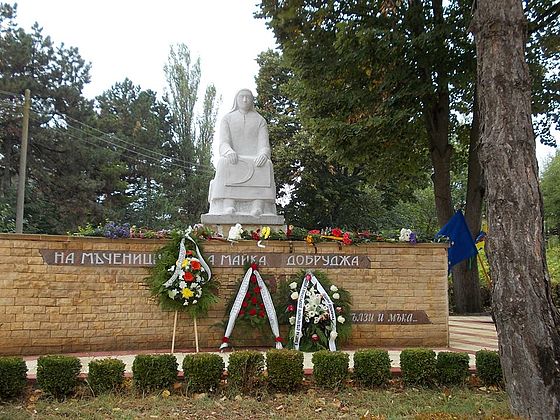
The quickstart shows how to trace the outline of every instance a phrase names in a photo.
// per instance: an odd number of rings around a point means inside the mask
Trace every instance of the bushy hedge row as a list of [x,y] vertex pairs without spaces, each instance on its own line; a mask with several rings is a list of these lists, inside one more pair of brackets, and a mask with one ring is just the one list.
[[[227,377],[228,389],[233,393],[255,394],[266,385],[277,391],[291,392],[298,389],[303,381],[303,353],[295,350],[270,350],[266,354],[256,351],[243,351],[230,353]],[[465,353],[441,352],[437,355],[432,349],[412,348],[401,351],[400,362],[403,383],[410,386],[463,385],[469,376],[469,356]],[[64,398],[75,391],[81,366],[79,359],[75,357],[56,355],[39,357],[37,365],[37,385],[48,395],[58,398]],[[137,355],[132,367],[134,388],[144,393],[171,388],[177,381],[177,359],[173,354]],[[183,366],[186,392],[213,392],[219,387],[224,371],[224,361],[218,354],[201,353],[184,357]],[[366,349],[355,351],[353,377],[357,384],[367,387],[385,386],[391,378],[391,363],[387,350]],[[324,350],[314,353],[312,357],[314,382],[319,387],[332,389],[343,387],[349,376],[349,354],[342,352],[332,352]],[[101,359],[90,362],[87,382],[94,394],[117,391],[123,388],[125,364],[121,361],[114,359]],[[27,368],[21,357],[0,357],[0,401],[21,396],[26,383]],[[504,385],[498,352],[481,350],[476,353],[476,366],[479,379],[484,385],[499,386]]]

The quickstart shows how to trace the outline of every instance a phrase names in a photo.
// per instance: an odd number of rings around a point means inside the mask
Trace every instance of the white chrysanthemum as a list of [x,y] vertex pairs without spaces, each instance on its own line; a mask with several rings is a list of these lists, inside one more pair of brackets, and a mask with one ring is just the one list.
[[192,303],[195,304],[198,302],[197,298],[196,300],[195,298]]
[[174,299],[178,293],[178,291],[173,289],[174,290],[169,290],[168,292],[168,296],[172,299]]
[[182,289],[186,288],[187,287],[187,283],[184,281],[180,281],[179,284],[179,288]]
[[167,271],[169,272],[173,272],[175,270],[175,266],[171,266]]
[[330,336],[331,339],[335,340],[337,338],[338,334],[336,331],[331,331]]
[[335,285],[331,285],[330,290],[333,292],[337,292],[338,290],[338,289]]
[[315,317],[314,318],[314,324],[318,324],[320,320],[321,319],[317,316]]
[[299,296],[299,293],[297,291],[293,291],[295,292],[292,292],[291,296],[290,296],[292,300],[297,300]]
[[345,322],[345,318],[343,316],[339,316],[338,315],[337,320],[340,324],[343,324]]
[[296,318],[293,316],[289,318],[289,323],[292,325],[296,324],[295,323]]
[[333,293],[332,298],[336,300],[340,299],[340,297],[339,293]]
[[297,282],[293,282],[291,283],[290,283],[289,287],[292,289],[296,289],[297,287]]

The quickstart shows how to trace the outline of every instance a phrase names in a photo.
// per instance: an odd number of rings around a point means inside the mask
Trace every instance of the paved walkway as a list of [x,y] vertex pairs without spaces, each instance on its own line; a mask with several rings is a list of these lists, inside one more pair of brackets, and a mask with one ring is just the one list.
[[[450,337],[449,348],[433,349],[437,352],[442,351],[450,351],[465,352],[469,353],[471,367],[475,367],[475,352],[481,349],[497,350],[498,348],[496,332],[494,324],[490,316],[451,316],[449,323]],[[81,359],[82,369],[82,373],[87,373],[88,369],[88,365],[91,360],[109,357],[116,358],[122,360],[126,365],[125,369],[128,373],[132,371],[132,364],[136,354],[128,352],[110,352],[112,353],[78,354],[74,354]],[[37,357],[24,357],[28,368],[28,375],[32,378],[36,376],[37,361]],[[389,354],[393,368],[399,368],[399,360],[401,349],[396,350],[389,350]],[[304,353],[304,369],[312,369],[312,362],[311,364],[312,353]],[[180,367],[185,356],[189,352],[183,352],[179,351],[175,353]],[[227,367],[229,357],[229,353],[212,352],[222,356]],[[346,351],[350,356],[350,368],[353,368],[353,350]],[[161,351],[143,352],[144,353],[166,353],[166,349]]]

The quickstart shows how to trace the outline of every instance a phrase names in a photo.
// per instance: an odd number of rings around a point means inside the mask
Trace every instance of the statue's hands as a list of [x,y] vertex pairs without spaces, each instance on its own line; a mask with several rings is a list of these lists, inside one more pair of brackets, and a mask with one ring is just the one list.
[[266,162],[268,158],[268,156],[264,154],[261,154],[255,158],[254,162],[257,167],[262,167]]
[[225,157],[230,164],[237,164],[238,161],[238,157],[237,153],[232,151],[232,152],[229,153],[225,155]]

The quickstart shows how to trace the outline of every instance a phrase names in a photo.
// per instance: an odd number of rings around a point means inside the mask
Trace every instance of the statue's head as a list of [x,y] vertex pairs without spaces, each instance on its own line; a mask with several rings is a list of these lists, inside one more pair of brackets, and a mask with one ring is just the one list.
[[242,89],[237,92],[234,103],[232,112],[239,109],[245,112],[249,111],[254,109],[254,98],[252,92],[248,89]]

